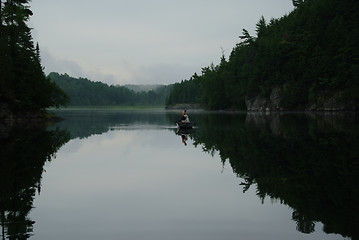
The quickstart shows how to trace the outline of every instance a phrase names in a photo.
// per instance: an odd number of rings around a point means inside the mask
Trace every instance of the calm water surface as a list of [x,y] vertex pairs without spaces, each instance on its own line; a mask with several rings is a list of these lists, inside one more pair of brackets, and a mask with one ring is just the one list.
[[[188,112],[191,120],[196,122],[197,127],[193,131],[178,132],[174,124],[181,112],[158,111],[64,111],[57,113],[67,119],[43,131],[50,134],[48,138],[36,136],[25,142],[39,145],[38,141],[55,141],[44,155],[48,158],[33,185],[27,188],[37,190],[30,202],[34,207],[25,217],[27,230],[20,233],[32,239],[127,239],[132,240],[195,239],[354,239],[358,236],[355,227],[358,223],[358,192],[356,185],[358,178],[358,128],[356,115],[258,114],[241,114],[211,113],[199,111]],[[9,234],[13,233],[11,227],[3,227]]]

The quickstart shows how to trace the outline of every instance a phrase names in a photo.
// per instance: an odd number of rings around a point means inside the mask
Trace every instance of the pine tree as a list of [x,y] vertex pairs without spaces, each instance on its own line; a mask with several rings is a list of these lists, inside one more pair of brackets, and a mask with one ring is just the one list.
[[62,91],[45,76],[40,61],[40,49],[38,45],[34,46],[30,28],[26,24],[29,19],[33,14],[28,5],[31,0],[9,0],[5,1],[0,0],[0,7],[1,11],[0,20],[0,50],[1,54],[0,65],[0,88],[0,101],[5,102],[10,106],[13,111],[34,111],[41,110],[53,105],[57,106],[65,103],[66,97],[63,91]]
[[267,27],[266,21],[264,17],[262,15],[261,17],[257,24],[256,23],[256,28],[257,36],[260,37],[263,33]]
[[303,0],[292,0],[293,5],[296,7],[297,7],[305,1]]

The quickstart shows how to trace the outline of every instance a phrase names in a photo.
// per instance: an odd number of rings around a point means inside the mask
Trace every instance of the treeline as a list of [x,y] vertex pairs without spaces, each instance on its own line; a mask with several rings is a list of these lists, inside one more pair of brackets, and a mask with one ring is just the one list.
[[68,100],[63,91],[46,77],[40,62],[40,49],[38,44],[34,44],[31,34],[31,29],[27,26],[27,22],[33,14],[28,5],[29,0],[18,0],[4,1],[0,0],[0,109],[1,114],[0,118],[7,118],[12,114],[24,112],[37,112],[51,106],[58,106],[63,104]]
[[355,0],[312,0],[300,1],[292,0],[295,8],[291,13],[279,19],[272,19],[268,22],[262,17],[256,25],[256,36],[252,36],[244,29],[240,37],[241,41],[233,49],[227,61],[223,55],[219,64],[203,68],[201,75],[194,74],[191,78],[175,85],[166,103],[167,106],[183,103],[199,103],[207,109],[254,109],[267,108],[275,110],[286,109],[292,110],[319,109],[356,109],[359,97],[359,47],[359,31],[357,17],[359,13],[359,2]]
[[0,133],[0,181],[1,185],[0,192],[0,209],[1,239],[10,239],[25,240],[30,239],[34,234],[34,226],[35,222],[32,218],[32,211],[35,199],[41,193],[42,179],[42,175],[45,171],[45,164],[51,161],[58,150],[72,138],[68,131],[56,129],[48,130],[44,127],[27,128],[28,126],[18,127],[2,129]]
[[185,80],[178,83],[173,84],[173,87],[171,92],[166,100],[166,104],[167,106],[176,104],[177,103],[186,103],[191,104],[200,103],[202,94],[201,83],[200,77],[196,74],[189,79],[191,80]]
[[[196,133],[191,135],[195,146],[201,146],[203,150],[211,154],[217,151],[223,162],[223,167],[228,162],[236,175],[242,179],[243,192],[252,187],[262,202],[265,198],[279,201],[293,208],[292,220],[297,222],[297,230],[307,234],[315,231],[315,222],[323,222],[323,232],[340,234],[344,237],[351,237],[351,239],[358,239],[358,231],[356,225],[359,219],[358,210],[359,190],[357,186],[359,169],[358,161],[359,147],[359,132],[357,126],[357,118],[355,114],[332,115],[276,114],[247,114],[204,114],[198,115],[196,121],[201,127],[196,129]],[[220,128],[216,127],[219,122],[223,123]]]
[[67,74],[61,74],[53,72],[47,76],[56,84],[70,97],[69,106],[119,106],[124,105],[128,106],[139,105],[160,106],[164,106],[165,100],[169,94],[172,86],[162,86],[149,91],[136,92],[125,87],[121,86],[110,86],[101,82],[94,82],[84,78],[75,78],[71,77]]

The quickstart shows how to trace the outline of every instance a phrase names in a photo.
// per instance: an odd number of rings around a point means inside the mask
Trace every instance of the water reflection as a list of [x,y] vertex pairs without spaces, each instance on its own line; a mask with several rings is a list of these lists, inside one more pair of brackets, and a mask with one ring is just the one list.
[[[359,163],[359,131],[356,114],[322,114],[318,115],[298,114],[270,114],[252,113],[254,114],[226,115],[203,115],[197,120],[199,127],[197,133],[194,137],[195,145],[202,145],[205,152],[218,151],[223,162],[228,161],[236,174],[244,180],[241,184],[245,193],[251,186],[255,186],[258,197],[263,200],[267,197],[280,200],[284,204],[289,205],[293,210],[292,220],[297,222],[297,230],[303,233],[310,233],[314,231],[315,222],[321,221],[324,225],[324,232],[329,233],[336,233],[356,239],[358,235],[357,225],[359,221],[358,201],[359,197],[358,185]],[[221,127],[215,127],[219,122]]]
[[[192,144],[210,154],[218,153],[224,165],[229,163],[234,172],[241,180],[241,190],[247,194],[254,188],[258,197],[263,201],[267,198],[273,199],[291,207],[293,213],[287,217],[295,222],[297,231],[307,234],[313,233],[318,222],[323,222],[325,233],[336,233],[346,237],[358,238],[357,226],[359,213],[357,204],[359,199],[358,185],[359,161],[359,129],[357,116],[353,114],[271,114],[253,113],[233,114],[223,113],[191,112],[191,117],[198,127],[181,132],[174,126],[181,112],[152,111],[148,112],[134,111],[64,111],[60,114],[65,120],[47,130],[42,128],[14,129],[0,134],[0,161],[1,165],[0,174],[1,181],[0,198],[2,237],[6,236],[11,239],[26,239],[31,235],[34,222],[29,218],[29,213],[33,206],[34,196],[41,188],[41,178],[46,160],[50,161],[59,148],[70,139],[81,139],[110,132],[126,131],[114,144],[119,145],[119,141],[129,141],[121,153],[129,155],[128,159],[116,152],[106,151],[97,154],[103,158],[105,154],[112,154],[119,158],[123,158],[124,163],[131,164],[134,173],[141,168],[140,163],[150,165],[154,163],[146,159],[153,153],[154,141],[162,137],[164,130],[174,137],[176,145],[157,143],[156,148],[166,148],[168,155],[166,160],[156,159],[165,173],[165,163],[173,169],[156,185],[169,180],[168,176],[177,170],[170,154],[178,155],[178,145],[186,146],[186,153]],[[127,132],[133,130],[142,137],[142,141],[152,142],[144,147]],[[126,172],[125,165],[118,169],[112,169],[128,177],[134,185],[138,179]],[[154,137],[143,139],[147,133],[151,133]],[[149,171],[147,177],[159,178]],[[65,165],[63,171],[70,171],[71,166]],[[95,168],[88,176],[95,174],[99,169]],[[81,164],[90,164],[86,158]],[[92,147],[98,145],[98,142],[92,142]],[[145,184],[141,189],[146,192]],[[104,188],[98,183],[98,189]],[[184,178],[179,171],[179,178]],[[102,196],[94,195],[94,199]],[[138,155],[142,156],[137,158],[132,155]],[[95,183],[102,179],[96,178]]]
[[193,128],[189,129],[184,129],[178,128],[174,131],[176,131],[176,135],[179,135],[181,137],[182,143],[186,146],[187,146],[187,142],[191,134],[192,134],[196,131]]
[[69,134],[65,131],[61,131],[57,129],[48,132],[44,127],[11,128],[2,128],[0,135],[0,162],[1,166],[0,171],[0,206],[1,233],[2,239],[26,239],[30,237],[33,230],[34,221],[30,219],[29,214],[33,207],[33,203],[36,192],[41,190],[41,180],[45,162],[50,161],[60,147],[69,140]]
[[180,117],[181,112],[174,111],[165,113],[163,110],[140,111],[142,110],[124,110],[120,111],[112,110],[73,110],[53,111],[58,115],[59,115],[66,120],[61,122],[56,127],[69,130],[72,138],[79,138],[81,139],[89,137],[93,135],[99,135],[107,132],[111,130],[131,129],[150,128],[165,128],[174,129],[176,120]]
[[191,112],[191,118],[196,121],[198,128],[189,132],[179,131],[173,127],[178,118],[180,112],[153,112],[129,111],[115,112],[90,111],[85,113],[69,112],[64,115],[70,119],[62,123],[71,133],[72,137],[83,137],[106,132],[115,126],[117,130],[124,129],[130,125],[167,128],[179,136],[182,144],[187,145],[188,139],[192,139],[195,146],[201,146],[204,152],[211,153],[218,152],[223,163],[229,162],[235,174],[244,181],[240,184],[245,192],[254,185],[258,196],[263,202],[266,197],[277,200],[293,208],[292,220],[296,222],[298,231],[308,234],[314,231],[316,222],[323,222],[325,233],[336,233],[354,238],[358,236],[356,226],[359,221],[359,213],[357,203],[359,199],[358,185],[359,149],[359,133],[358,120],[356,114],[340,113],[321,114],[255,113],[244,113],[240,114],[195,112]]

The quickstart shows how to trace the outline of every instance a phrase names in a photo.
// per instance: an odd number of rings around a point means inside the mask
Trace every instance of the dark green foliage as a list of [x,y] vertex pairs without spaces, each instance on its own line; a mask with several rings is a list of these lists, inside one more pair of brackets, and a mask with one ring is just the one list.
[[178,103],[198,103],[201,99],[202,92],[200,86],[200,79],[196,73],[191,77],[191,79],[190,80],[186,80],[181,82],[182,83],[177,83],[172,86],[171,94],[168,97],[166,101],[166,106],[172,105]]
[[45,171],[44,166],[46,162],[51,161],[55,154],[60,148],[63,145],[70,140],[70,136],[67,131],[57,129],[50,131],[42,127],[34,128],[16,128],[10,129],[8,128],[0,133],[0,219],[2,231],[2,239],[28,239],[33,233],[34,221],[30,218],[36,193],[41,191],[41,187],[42,173]]
[[35,48],[31,34],[31,30],[26,24],[32,14],[27,4],[30,0],[12,0],[10,1],[0,1],[0,94],[0,101],[8,105],[12,111],[36,111],[44,109],[51,106],[58,106],[66,103],[67,98],[63,91],[50,81],[44,74],[40,61],[40,52],[38,43]]
[[292,0],[294,6],[297,7],[301,5],[299,4],[301,4],[305,1],[303,0]]
[[[321,109],[327,100],[333,99],[338,103],[343,103],[346,109],[356,109],[359,96],[359,46],[359,31],[357,17],[359,13],[359,2],[354,0],[316,0],[292,1],[296,7],[290,14],[278,19],[271,19],[268,24],[262,16],[256,26],[257,37],[251,36],[245,28],[239,39],[243,40],[234,47],[227,62],[222,58],[220,65],[203,68],[202,75],[198,77],[200,83],[192,86],[201,89],[197,92],[202,92],[201,101],[196,101],[208,109],[245,108],[245,100],[260,96],[268,99],[273,89],[278,86],[281,90],[280,101],[280,108],[292,110],[296,109],[303,110],[313,106],[317,109]],[[183,99],[171,95],[172,100],[169,104],[182,103]],[[191,85],[184,80],[181,84]]]
[[225,166],[226,162],[230,163],[233,170],[242,180],[241,184],[244,192],[251,188],[255,188],[258,196],[263,200],[267,198],[279,201],[293,208],[293,220],[297,222],[297,230],[306,233],[312,232],[314,223],[320,221],[324,224],[324,231],[328,233],[337,233],[357,239],[358,234],[357,227],[359,209],[357,203],[359,196],[358,185],[359,159],[359,135],[358,120],[355,114],[332,115],[278,114],[262,115],[261,114],[203,114],[196,118],[196,123],[199,127],[192,136],[194,144],[210,154],[218,152]]
[[157,88],[157,89],[146,92],[135,92],[125,87],[115,86],[110,86],[104,83],[98,82],[93,82],[85,78],[73,78],[66,74],[59,74],[54,72],[49,74],[48,78],[49,78],[65,92],[71,98],[69,105],[74,106],[109,106],[124,105],[128,106],[137,105],[148,105],[155,106],[164,105],[166,98],[170,92],[171,86],[162,86]]

